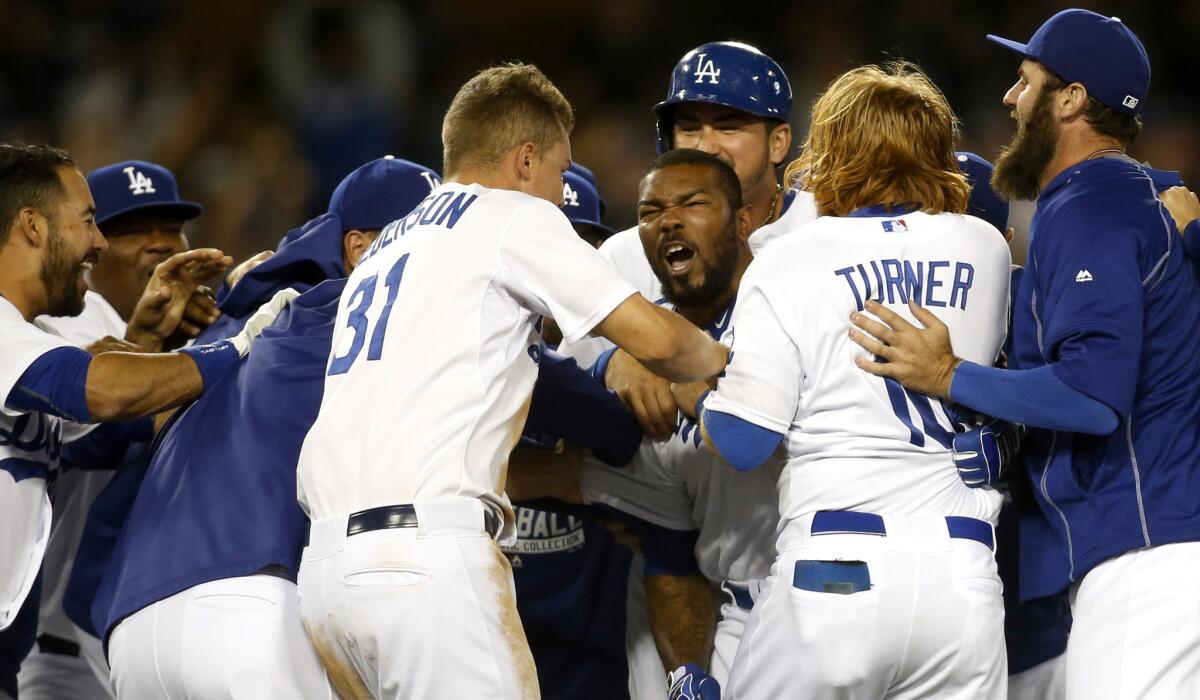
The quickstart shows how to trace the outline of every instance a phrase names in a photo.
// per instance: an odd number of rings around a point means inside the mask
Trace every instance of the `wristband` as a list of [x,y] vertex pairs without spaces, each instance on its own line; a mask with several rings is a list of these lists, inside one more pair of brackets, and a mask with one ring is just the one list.
[[204,388],[210,387],[237,365],[241,357],[235,345],[226,339],[212,344],[186,347],[176,351],[182,354],[188,355],[194,362],[201,375]]

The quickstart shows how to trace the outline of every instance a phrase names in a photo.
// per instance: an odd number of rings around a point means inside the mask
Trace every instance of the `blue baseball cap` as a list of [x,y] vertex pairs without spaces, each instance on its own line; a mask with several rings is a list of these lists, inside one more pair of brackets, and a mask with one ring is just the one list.
[[599,229],[604,232],[605,236],[613,234],[613,230],[601,222],[601,199],[597,189],[594,184],[583,176],[569,169],[563,176],[563,201],[561,208],[564,213],[572,224],[591,226]]
[[990,181],[994,168],[990,162],[976,154],[968,152],[957,152],[957,159],[960,169],[966,176],[972,188],[966,213],[982,219],[996,228],[1004,234],[1008,226],[1009,205],[996,194],[991,185]]
[[369,162],[355,169],[340,182],[330,198],[328,212],[341,220],[343,231],[380,229],[390,223],[407,215],[441,183],[441,178],[434,170],[407,160],[387,156]]
[[176,177],[165,167],[145,161],[129,160],[96,169],[86,177],[96,205],[96,224],[101,226],[117,217],[135,212],[144,213],[156,213],[186,221],[198,217],[203,211],[201,204],[180,200]]
[[1065,80],[1083,84],[1091,96],[1120,113],[1135,116],[1140,113],[1149,87],[1151,75],[1149,59],[1141,41],[1119,18],[1106,16],[1082,9],[1068,9],[1058,13],[1041,25],[1027,44],[988,34],[987,39],[1041,64]]

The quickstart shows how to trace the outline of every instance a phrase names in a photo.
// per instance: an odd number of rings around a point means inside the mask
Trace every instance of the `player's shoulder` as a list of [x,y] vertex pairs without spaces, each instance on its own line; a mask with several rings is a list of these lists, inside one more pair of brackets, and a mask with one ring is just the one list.
[[634,226],[615,233],[603,242],[599,249],[602,256],[611,261],[639,256],[644,257],[644,252],[638,227]]

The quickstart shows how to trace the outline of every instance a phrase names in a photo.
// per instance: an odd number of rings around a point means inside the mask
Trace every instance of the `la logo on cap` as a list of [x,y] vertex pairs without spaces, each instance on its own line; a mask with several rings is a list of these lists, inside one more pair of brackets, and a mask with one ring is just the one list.
[[156,192],[151,179],[140,171],[136,170],[134,166],[129,166],[122,169],[130,180],[129,188],[132,194],[137,195]]
[[569,183],[564,182],[563,189],[563,194],[564,206],[569,206],[576,207],[580,206],[579,202],[578,193],[571,187]]

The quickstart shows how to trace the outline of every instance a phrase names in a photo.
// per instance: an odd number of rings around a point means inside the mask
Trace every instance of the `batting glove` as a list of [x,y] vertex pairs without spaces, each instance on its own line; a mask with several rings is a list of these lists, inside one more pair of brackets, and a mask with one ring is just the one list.
[[992,485],[1000,481],[1009,464],[1015,459],[1025,433],[1023,425],[989,417],[979,426],[962,426],[967,430],[954,434],[952,445],[954,462],[965,485],[974,488]]
[[702,670],[698,665],[689,663],[681,666],[668,674],[667,680],[669,688],[668,700],[720,700],[720,687],[718,682]]
[[228,339],[237,350],[240,356],[245,357],[248,353],[253,340],[261,334],[262,330],[273,323],[279,315],[299,293],[294,289],[288,288],[279,291],[267,303],[263,305],[248,319],[240,332]]

